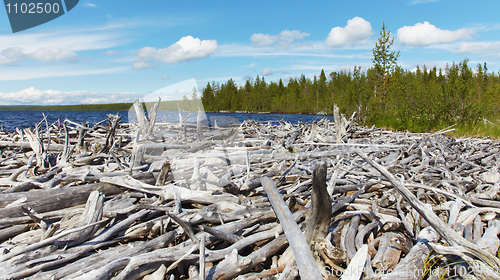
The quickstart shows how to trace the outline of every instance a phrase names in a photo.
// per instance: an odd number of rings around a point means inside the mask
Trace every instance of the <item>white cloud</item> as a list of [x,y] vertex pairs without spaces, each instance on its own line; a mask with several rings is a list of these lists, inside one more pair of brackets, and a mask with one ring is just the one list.
[[82,4],[89,7],[94,7],[92,8],[98,7],[94,4],[89,2],[85,2],[87,3]]
[[258,47],[270,46],[276,43],[283,48],[288,48],[293,44],[295,40],[301,40],[305,37],[309,36],[311,33],[302,32],[299,30],[284,30],[278,35],[273,35],[258,33],[253,34],[250,38],[253,46]]
[[40,90],[33,87],[30,87],[20,91],[5,93],[0,92],[0,97],[2,100],[2,104],[7,105],[46,105],[79,104],[111,103],[124,102],[132,102],[136,99],[141,96],[140,94],[127,92],[109,93],[101,93],[85,91],[71,91],[49,90]]
[[455,52],[458,54],[467,54],[471,53],[476,54],[480,54],[495,53],[500,52],[500,42],[463,42],[465,43],[461,43],[459,49]]
[[42,71],[38,68],[32,68],[28,69],[20,67],[14,67],[9,69],[5,68],[0,68],[0,81],[25,80],[37,78],[54,77],[74,76],[89,75],[100,75],[105,74],[116,73],[126,71],[131,69],[128,67],[121,67],[102,69],[103,68],[95,69],[82,69],[70,70],[65,67],[54,67],[46,68]]
[[252,62],[249,64],[242,67],[251,68],[255,68],[256,64],[255,62]]
[[272,44],[278,41],[278,39],[277,35],[272,35],[257,33],[251,35],[250,39],[253,45],[257,47],[267,46]]
[[24,54],[21,48],[17,47],[11,47],[13,48],[8,48],[0,52],[0,65],[13,65],[19,63],[24,55]]
[[6,35],[0,35],[0,50],[18,46],[27,52],[34,52],[41,48],[53,47],[72,51],[91,50],[111,48],[125,42],[125,40],[121,38],[119,33],[115,32],[102,32],[98,30],[84,31],[79,32],[74,30],[70,31],[62,31],[57,33],[47,32],[23,32]]
[[108,50],[110,51],[102,52],[101,51],[101,55],[104,56],[116,55],[120,55],[121,53],[120,51]]
[[201,40],[198,38],[194,38],[190,36],[183,37],[177,42],[166,48],[161,49],[157,49],[153,47],[145,47],[138,50],[136,56],[137,62],[146,61],[154,61],[166,63],[175,63],[195,60],[208,57],[214,54],[218,51],[218,45],[216,40]]
[[263,70],[262,68],[261,74],[264,76],[270,76],[274,74],[274,71],[270,68],[264,68]]
[[158,64],[149,64],[143,61],[137,61],[133,63],[133,68],[134,70],[149,69],[153,69],[158,67]]
[[167,74],[165,75],[160,79],[164,80],[170,78],[170,75]]
[[362,45],[368,41],[372,34],[372,27],[370,23],[364,19],[360,17],[355,17],[352,19],[348,20],[346,27],[336,27],[332,28],[325,42],[330,46],[337,47],[347,46]]
[[74,58],[78,56],[75,52],[58,48],[52,47],[48,47],[46,48],[41,48],[36,51],[32,53],[27,55],[29,58],[45,62],[66,61],[70,61],[71,58]]
[[31,53],[26,52],[25,50],[19,47],[13,47],[2,50],[0,53],[0,65],[14,65],[18,63],[23,59],[29,59],[38,60],[44,62],[50,62],[61,61],[72,62],[78,56],[75,52],[58,48],[52,47],[40,48],[35,51]]
[[402,43],[410,46],[421,47],[433,44],[446,43],[451,43],[459,40],[470,39],[475,32],[473,29],[468,28],[464,28],[453,31],[440,29],[426,21],[423,23],[417,23],[412,26],[405,26],[398,29],[397,33],[397,37],[398,41]]

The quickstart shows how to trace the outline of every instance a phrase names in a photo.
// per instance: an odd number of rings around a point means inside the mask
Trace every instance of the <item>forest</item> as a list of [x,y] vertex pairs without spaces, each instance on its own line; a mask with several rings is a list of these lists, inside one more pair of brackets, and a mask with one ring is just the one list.
[[206,111],[305,113],[313,113],[324,112],[332,115],[333,104],[337,104],[341,112],[348,115],[357,110],[361,120],[367,123],[392,126],[397,129],[405,129],[425,131],[457,123],[470,125],[484,120],[496,121],[499,117],[500,103],[500,73],[488,73],[486,63],[472,68],[466,59],[459,63],[450,65],[446,69],[426,68],[409,71],[398,67],[387,76],[385,88],[378,86],[373,68],[363,73],[359,66],[352,71],[331,72],[327,77],[323,70],[318,78],[308,79],[303,75],[297,79],[292,78],[285,84],[281,79],[277,82],[267,82],[259,76],[252,82],[248,79],[243,87],[237,87],[235,82],[231,79],[222,84],[212,83],[206,85],[202,95],[202,101]]
[[460,62],[447,65],[445,69],[430,68],[417,66],[414,71],[405,70],[396,63],[400,53],[390,50],[394,39],[390,37],[390,33],[384,24],[373,53],[373,67],[362,72],[359,66],[350,71],[331,72],[328,77],[322,69],[320,76],[309,79],[303,75],[299,78],[291,78],[287,81],[266,82],[264,77],[257,76],[254,80],[247,80],[244,86],[238,87],[231,78],[225,83],[208,83],[204,89],[201,98],[206,111],[301,113],[316,113],[323,112],[331,115],[335,103],[343,114],[350,115],[357,110],[358,121],[364,124],[418,132],[430,131],[457,124],[460,129],[465,130],[470,134],[481,125],[481,129],[490,124],[489,129],[500,136],[498,125],[490,125],[498,122],[500,115],[500,72],[489,72],[486,63],[471,66],[467,58]]

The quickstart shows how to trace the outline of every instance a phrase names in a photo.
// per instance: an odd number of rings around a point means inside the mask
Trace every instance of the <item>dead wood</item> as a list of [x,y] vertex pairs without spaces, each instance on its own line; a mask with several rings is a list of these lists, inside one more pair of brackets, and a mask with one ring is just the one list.
[[255,279],[285,279],[307,268],[324,272],[318,279],[334,272],[343,279],[421,279],[404,274],[410,270],[423,271],[426,260],[433,259],[433,267],[445,270],[453,277],[464,277],[452,270],[471,269],[474,277],[498,279],[499,218],[500,143],[494,140],[470,138],[455,139],[445,135],[447,129],[431,134],[400,133],[361,127],[338,112],[334,123],[321,118],[312,123],[264,122],[246,121],[239,125],[203,127],[198,110],[195,123],[186,119],[195,112],[180,113],[179,123],[156,122],[157,107],[153,106],[147,117],[138,105],[139,124],[122,123],[116,115],[94,125],[75,123],[69,120],[40,127],[30,134],[22,129],[0,134],[0,250],[0,275],[15,279],[154,279],[158,278]]
[[286,206],[277,189],[273,181],[268,177],[262,177],[261,182],[265,189],[269,199],[282,226],[295,258],[302,279],[321,279],[321,274],[317,267],[311,252],[303,234],[295,222],[290,211]]
[[316,239],[323,239],[328,232],[329,225],[331,220],[332,210],[332,205],[330,197],[327,191],[326,181],[327,167],[326,162],[322,161],[316,164],[313,174],[313,180],[311,196],[311,208],[307,219],[305,233],[305,237],[308,244],[310,244]]

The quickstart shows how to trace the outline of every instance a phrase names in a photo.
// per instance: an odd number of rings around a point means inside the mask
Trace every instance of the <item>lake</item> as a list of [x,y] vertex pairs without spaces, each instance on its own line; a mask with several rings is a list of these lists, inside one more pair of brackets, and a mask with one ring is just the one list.
[[[46,117],[49,124],[59,121],[61,122],[66,119],[79,123],[87,121],[92,125],[100,121],[107,119],[107,114],[116,114],[117,111],[23,111],[0,111],[0,125],[7,131],[13,131],[17,128],[23,128],[30,127],[32,128],[43,120],[43,113]],[[213,125],[216,119],[218,125],[224,125],[230,123],[240,123],[246,120],[253,120],[261,122],[270,121],[276,121],[281,119],[294,124],[301,122],[312,123],[315,119],[325,117],[333,121],[333,116],[329,115],[285,114],[263,113],[204,113],[203,118],[204,125],[208,124]],[[174,123],[179,122],[179,116],[178,111],[158,111],[157,122],[167,122]],[[131,111],[118,111],[118,113],[122,118],[122,122],[136,121],[135,112],[129,113]],[[190,115],[187,120],[188,123],[196,123],[197,112],[183,112],[183,117]]]

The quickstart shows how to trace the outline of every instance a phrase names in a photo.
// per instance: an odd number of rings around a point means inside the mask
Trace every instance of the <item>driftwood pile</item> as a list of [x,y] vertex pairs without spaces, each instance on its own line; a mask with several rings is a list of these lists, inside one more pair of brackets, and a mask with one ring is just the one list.
[[179,123],[156,123],[156,107],[146,117],[137,105],[138,124],[121,123],[118,114],[91,127],[66,120],[61,124],[42,122],[35,128],[0,134],[0,279],[206,279],[371,279],[500,279],[500,262],[498,258],[500,221],[496,216],[500,211],[499,191],[500,143],[488,139],[450,138],[442,131],[431,134],[399,133],[357,126],[353,121],[337,116],[337,125],[323,118],[312,123],[291,124],[282,120],[270,123],[251,121],[225,127],[203,127],[199,111],[197,124],[188,124],[182,112]]

